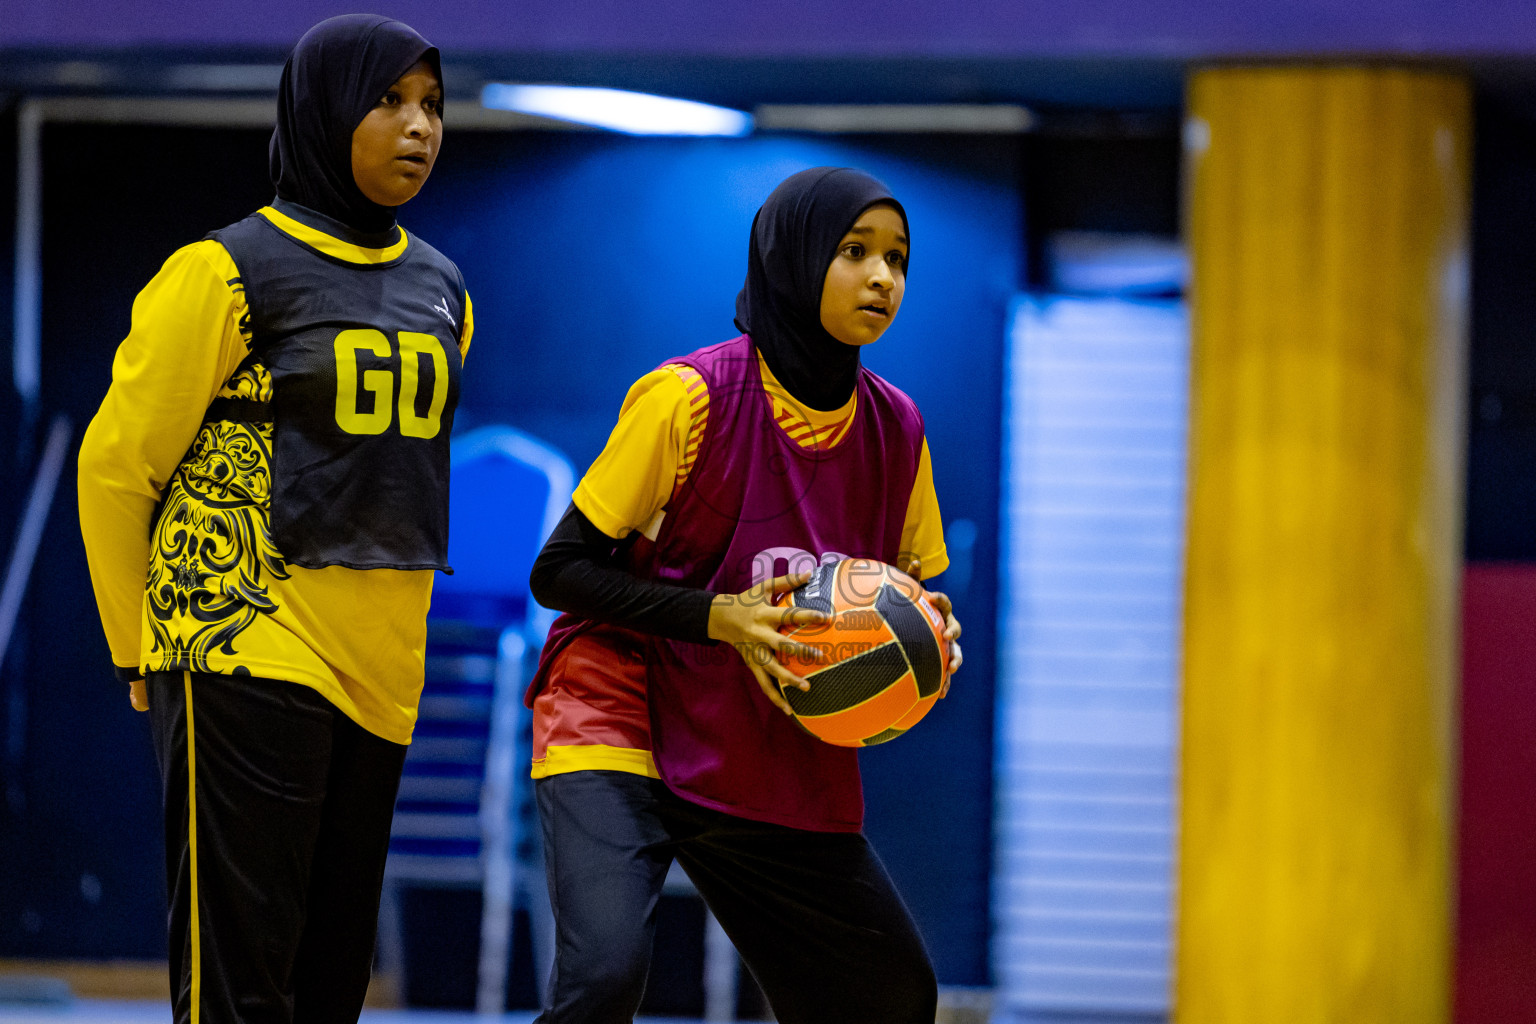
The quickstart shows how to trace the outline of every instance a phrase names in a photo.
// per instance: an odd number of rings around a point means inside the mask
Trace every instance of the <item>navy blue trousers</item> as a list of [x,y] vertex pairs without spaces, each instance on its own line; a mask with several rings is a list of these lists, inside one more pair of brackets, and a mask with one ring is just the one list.
[[657,902],[670,864],[676,858],[736,946],[782,1024],[934,1024],[937,994],[934,972],[916,926],[875,852],[862,834],[812,832],[752,821],[694,805],[671,793],[662,782],[627,773],[592,770],[545,777],[536,782],[550,892],[557,928],[556,962],[545,1011],[535,1024],[629,1024],[639,1007],[650,962]]

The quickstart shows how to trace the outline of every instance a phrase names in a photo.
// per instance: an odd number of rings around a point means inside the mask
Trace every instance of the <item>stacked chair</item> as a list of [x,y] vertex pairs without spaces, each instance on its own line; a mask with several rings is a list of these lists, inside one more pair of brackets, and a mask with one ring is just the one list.
[[416,731],[405,764],[392,831],[380,927],[380,967],[405,988],[407,966],[401,929],[400,892],[403,886],[480,889],[482,906],[475,1006],[478,1013],[501,1013],[506,1000],[514,908],[521,905],[528,913],[537,985],[542,989],[553,961],[553,932],[529,772],[530,719],[521,699],[554,614],[534,603],[527,589],[532,561],[568,504],[575,478],[570,463],[558,451],[509,427],[493,426],[466,433],[453,441],[449,557],[455,574],[437,576],[429,621],[424,686]]

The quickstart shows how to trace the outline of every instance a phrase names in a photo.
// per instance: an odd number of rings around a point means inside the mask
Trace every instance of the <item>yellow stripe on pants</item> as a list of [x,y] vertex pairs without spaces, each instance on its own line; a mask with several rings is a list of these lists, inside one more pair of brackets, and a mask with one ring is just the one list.
[[188,850],[190,878],[190,1024],[200,1024],[200,991],[201,987],[200,934],[198,885],[196,775],[192,676],[188,670],[184,675],[188,783]]

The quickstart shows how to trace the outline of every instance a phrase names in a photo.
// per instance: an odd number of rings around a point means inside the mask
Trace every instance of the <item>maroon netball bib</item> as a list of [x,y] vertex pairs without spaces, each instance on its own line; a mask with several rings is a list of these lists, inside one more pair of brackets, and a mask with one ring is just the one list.
[[[657,580],[734,594],[763,579],[845,557],[866,557],[895,564],[923,443],[922,417],[909,397],[868,370],[860,370],[855,417],[841,441],[830,449],[802,448],[775,423],[753,343],[745,335],[676,360],[696,368],[708,384],[709,405],[707,433],[688,479],[668,507],[654,546],[647,545],[638,571]],[[751,819],[822,831],[856,831],[862,826],[863,804],[856,751],[812,738],[768,701],[734,649],[722,644],[703,645],[651,637],[647,680],[656,765],[669,787],[687,800]]]

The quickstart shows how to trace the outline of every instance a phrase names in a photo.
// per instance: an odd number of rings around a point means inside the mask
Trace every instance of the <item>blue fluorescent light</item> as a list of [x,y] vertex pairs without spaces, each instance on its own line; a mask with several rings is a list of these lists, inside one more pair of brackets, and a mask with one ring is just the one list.
[[521,85],[490,83],[483,87],[481,102],[485,108],[514,111],[599,127],[635,135],[743,136],[752,132],[753,118],[744,112],[687,100],[613,89],[543,85]]

